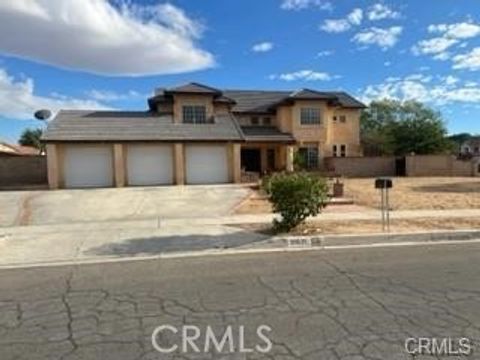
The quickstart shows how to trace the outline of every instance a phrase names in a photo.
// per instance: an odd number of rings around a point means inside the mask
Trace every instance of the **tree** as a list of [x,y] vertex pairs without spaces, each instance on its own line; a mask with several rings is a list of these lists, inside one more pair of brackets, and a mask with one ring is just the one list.
[[361,132],[365,155],[396,155],[403,156],[411,153],[422,154],[433,154],[446,152],[452,150],[452,144],[448,139],[445,124],[440,113],[417,101],[408,101],[402,102],[394,100],[372,101],[369,108],[362,113],[361,122]]
[[274,227],[278,232],[289,231],[304,222],[306,218],[317,215],[326,205],[328,190],[327,182],[323,179],[306,173],[277,173],[264,181],[263,185],[273,206],[273,210],[281,214],[281,220],[274,220]]
[[26,146],[30,146],[34,147],[38,149],[43,149],[42,144],[40,140],[42,133],[43,132],[41,128],[31,129],[32,128],[28,128],[24,130],[23,131],[18,141],[20,145]]
[[449,140],[453,143],[454,149],[457,154],[459,153],[462,145],[467,141],[474,137],[472,134],[468,133],[457,133],[459,134],[454,134],[448,137]]

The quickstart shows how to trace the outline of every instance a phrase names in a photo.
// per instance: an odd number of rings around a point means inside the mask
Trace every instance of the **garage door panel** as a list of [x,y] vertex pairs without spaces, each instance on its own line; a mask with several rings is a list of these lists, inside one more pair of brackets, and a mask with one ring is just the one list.
[[131,185],[143,186],[154,185],[164,185],[173,183],[173,153],[171,145],[129,145],[127,152],[127,164],[128,184]]
[[65,188],[72,188],[95,187],[109,187],[113,185],[113,166],[112,157],[113,153],[111,147],[107,145],[103,146],[78,146],[66,145],[64,153],[64,172]]
[[186,180],[188,184],[204,184],[227,183],[229,182],[228,168],[228,162],[227,147],[223,145],[187,145],[185,149],[186,167]]

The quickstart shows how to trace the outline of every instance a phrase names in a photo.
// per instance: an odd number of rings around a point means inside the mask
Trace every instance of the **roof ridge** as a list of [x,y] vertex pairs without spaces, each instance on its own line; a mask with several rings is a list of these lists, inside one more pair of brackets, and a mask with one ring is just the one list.
[[166,89],[166,90],[171,92],[174,91],[179,88],[185,87],[191,85],[203,88],[210,90],[214,92],[221,93],[222,91],[222,90],[197,82],[189,82],[183,84]]

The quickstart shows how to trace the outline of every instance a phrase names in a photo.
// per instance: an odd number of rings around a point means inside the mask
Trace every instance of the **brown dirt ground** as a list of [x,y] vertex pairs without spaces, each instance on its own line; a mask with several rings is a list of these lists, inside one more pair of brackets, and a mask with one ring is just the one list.
[[[360,220],[358,221],[333,221],[311,222],[300,226],[290,233],[294,235],[337,234],[379,233],[382,232],[381,221]],[[396,220],[392,221],[390,231],[398,233],[423,231],[440,230],[480,229],[480,218],[437,219],[425,218],[419,218],[417,219],[412,219]],[[243,229],[256,231],[264,233],[272,233],[270,224],[245,224],[240,226]]]
[[[480,178],[466,177],[421,177],[417,178],[393,178],[394,187],[390,191],[390,205],[393,210],[412,210],[423,209],[427,210],[442,209],[467,209],[480,208]],[[344,179],[345,187],[345,196],[354,200],[356,206],[371,208],[378,208],[380,204],[380,195],[378,190],[374,189],[374,178],[366,178],[364,179]],[[256,191],[235,210],[237,214],[269,213],[273,210],[263,194]],[[349,206],[340,205],[327,207],[327,211],[334,208],[338,211],[350,211]]]
[[[390,203],[392,208],[398,210],[411,209],[409,210],[420,209],[465,209],[480,208],[480,178],[467,177],[463,178],[443,177],[427,177],[423,178],[393,178],[394,187],[390,192]],[[380,205],[380,195],[378,191],[374,189],[373,183],[373,179],[345,179],[345,192],[347,197],[353,198],[355,204],[368,207],[378,208]]]

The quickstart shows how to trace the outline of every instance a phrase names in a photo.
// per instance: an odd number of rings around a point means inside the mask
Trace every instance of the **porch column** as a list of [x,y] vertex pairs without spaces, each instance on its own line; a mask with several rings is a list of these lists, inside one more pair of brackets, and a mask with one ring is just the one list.
[[125,146],[119,143],[113,144],[114,160],[114,169],[115,187],[124,187],[126,184],[126,171],[125,166],[126,168]]
[[260,149],[260,160],[261,170],[262,174],[268,171],[268,161],[267,148],[266,146],[262,146]]
[[60,189],[60,164],[58,144],[54,144],[48,143],[46,145],[47,167],[48,184],[50,189]]
[[184,185],[185,183],[185,171],[184,148],[184,144],[182,143],[175,143],[174,146],[174,170],[175,184],[180,185]]
[[232,175],[231,181],[234,183],[241,183],[241,144],[237,143],[234,143],[230,145],[230,152],[231,156],[230,160],[231,172],[231,177]]
[[286,147],[286,171],[289,172],[293,172],[294,170],[294,147],[290,145]]

